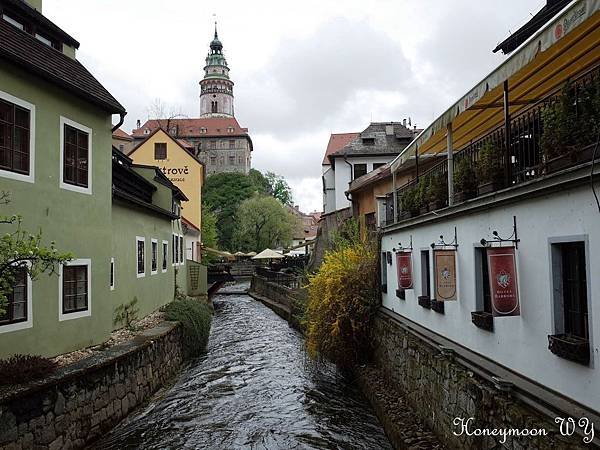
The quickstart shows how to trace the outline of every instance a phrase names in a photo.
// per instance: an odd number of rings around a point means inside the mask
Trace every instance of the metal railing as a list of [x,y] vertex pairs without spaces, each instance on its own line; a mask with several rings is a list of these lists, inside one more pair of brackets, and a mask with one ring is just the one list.
[[299,278],[294,275],[276,271],[274,271],[264,267],[257,267],[255,273],[259,276],[266,279],[270,282],[273,282],[287,287],[292,289],[296,289],[301,287],[301,283]]
[[[461,196],[457,202],[518,184],[589,161],[592,157],[592,151],[600,125],[600,67],[595,67],[572,80],[565,86],[531,105],[510,120],[507,126],[502,124],[454,153],[454,176],[456,193],[458,175],[465,165],[461,160],[468,159],[476,188],[465,197]],[[448,205],[447,184],[448,163],[445,159],[396,190],[396,205],[394,205],[392,192],[386,196],[386,225],[444,207]],[[444,182],[446,186],[445,192],[439,182]],[[435,181],[434,188],[429,187]]]

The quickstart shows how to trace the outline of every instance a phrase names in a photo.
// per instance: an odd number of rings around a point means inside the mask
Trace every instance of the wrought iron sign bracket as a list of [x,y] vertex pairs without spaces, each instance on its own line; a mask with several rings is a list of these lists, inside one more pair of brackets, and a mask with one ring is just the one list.
[[487,240],[483,237],[480,241],[481,245],[485,247],[492,247],[494,243],[499,245],[497,246],[502,246],[502,243],[509,242],[513,244],[517,250],[518,248],[518,243],[521,241],[518,238],[516,216],[513,216],[513,233],[507,238],[502,238],[496,230],[492,231],[493,239],[491,240]]
[[440,235],[440,239],[439,239],[438,243],[432,243],[431,246],[432,249],[448,247],[453,247],[456,249],[459,245],[457,239],[457,230],[455,226],[454,229],[454,240],[450,243],[445,243],[443,235]]
[[401,242],[398,243],[398,249],[394,248],[391,250],[396,253],[407,251],[411,251],[413,250],[413,246],[412,235],[410,235],[410,246],[408,247],[403,247]]

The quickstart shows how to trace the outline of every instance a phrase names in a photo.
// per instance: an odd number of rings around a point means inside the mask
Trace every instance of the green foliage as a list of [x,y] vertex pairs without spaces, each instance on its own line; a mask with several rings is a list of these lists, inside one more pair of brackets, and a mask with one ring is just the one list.
[[18,354],[6,359],[0,361],[0,385],[8,385],[19,384],[46,377],[52,374],[57,369],[57,363],[47,358],[33,355],[24,355]]
[[430,177],[424,177],[420,179],[416,189],[417,189],[416,198],[415,200],[419,206],[421,208],[425,206],[429,203],[428,197],[428,193],[431,182]]
[[461,157],[458,161],[454,169],[454,179],[455,191],[458,192],[470,193],[475,191],[476,187],[476,173],[470,159],[466,157]]
[[181,323],[183,327],[184,337],[184,353],[188,356],[197,356],[205,350],[208,342],[212,318],[212,314],[208,306],[200,300],[188,296],[170,303],[164,308],[165,312],[165,319],[172,321],[177,321]]
[[420,208],[418,187],[414,187],[404,192],[401,198],[401,202],[402,210],[405,211],[410,212],[414,214],[418,213]]
[[[43,273],[54,274],[58,265],[73,259],[73,255],[69,253],[60,253],[55,247],[55,242],[50,242],[49,246],[42,245],[42,234],[41,230],[35,234],[31,234],[22,228],[22,216],[14,215],[8,217],[0,215],[0,225],[9,226],[11,230],[0,236],[0,318],[5,313],[4,308],[6,304],[8,293],[12,292],[17,271],[24,268],[27,272],[29,277],[34,280]],[[9,193],[0,191],[0,205],[9,203]]]
[[501,159],[501,152],[490,142],[486,142],[479,152],[478,155],[478,159],[476,167],[476,177],[479,184],[482,184],[501,181],[503,177],[503,169]]
[[427,201],[431,203],[434,202],[439,202],[444,203],[448,196],[448,188],[447,179],[444,174],[440,174],[431,177],[429,185],[427,192]]
[[335,250],[339,250],[353,246],[361,242],[361,236],[359,222],[354,218],[348,218],[338,228],[331,233],[330,242],[330,247]]
[[138,319],[139,310],[136,306],[138,302],[137,296],[134,296],[133,300],[126,304],[122,304],[116,307],[115,310],[114,325],[120,325],[125,327],[126,329],[134,331],[136,329],[134,324]]
[[296,226],[296,218],[275,198],[268,196],[256,196],[241,203],[236,214],[236,229],[234,235],[234,246],[238,249],[245,252],[252,251],[260,252],[266,248],[275,248],[290,245],[292,238],[292,233]]
[[364,239],[349,245],[326,253],[324,261],[315,275],[309,277],[308,293],[309,297],[306,313],[307,349],[310,356],[327,358],[344,370],[366,361],[370,350],[370,335],[371,321],[376,312],[378,304],[378,268],[377,247],[374,242]]
[[287,182],[283,177],[272,172],[266,172],[265,178],[268,183],[268,193],[280,201],[283,205],[293,205],[293,201],[291,188]]

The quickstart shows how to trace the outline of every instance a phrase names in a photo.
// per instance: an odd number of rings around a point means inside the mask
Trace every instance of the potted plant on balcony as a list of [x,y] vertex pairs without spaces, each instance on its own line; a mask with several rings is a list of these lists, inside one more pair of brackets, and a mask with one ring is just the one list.
[[549,335],[548,338],[549,343],[548,347],[551,352],[563,358],[585,365],[589,364],[590,358],[590,351],[589,340],[570,334],[557,334],[555,335]]
[[428,190],[429,192],[430,179],[427,177],[424,178],[421,178],[419,182],[417,187],[418,191],[417,200],[420,206],[420,211],[419,209],[420,214],[424,214],[429,211]]
[[476,170],[476,177],[478,184],[478,195],[481,195],[496,191],[503,186],[504,171],[502,166],[500,150],[491,142],[486,142],[479,152]]
[[419,213],[418,194],[417,187],[412,187],[403,193],[400,201],[401,203],[402,211],[400,214],[400,219],[404,219],[417,216]]
[[427,195],[427,199],[429,202],[429,210],[432,211],[443,208],[446,204],[448,193],[447,179],[445,174],[439,174],[431,177],[428,187]]
[[454,181],[455,191],[454,196],[455,202],[459,203],[474,197],[476,194],[477,189],[476,184],[476,174],[470,159],[467,157],[463,157],[458,160],[454,170]]

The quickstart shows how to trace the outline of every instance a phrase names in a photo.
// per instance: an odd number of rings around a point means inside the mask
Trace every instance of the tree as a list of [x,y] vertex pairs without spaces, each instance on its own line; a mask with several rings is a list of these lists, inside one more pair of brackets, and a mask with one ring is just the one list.
[[214,174],[208,177],[203,187],[202,197],[203,199],[203,209],[211,212],[215,215],[219,247],[222,249],[233,250],[232,242],[233,234],[236,227],[235,218],[236,212],[239,206],[244,200],[248,199],[257,194],[266,194],[266,184],[260,172],[251,169],[251,174],[247,175],[239,173],[222,173]]
[[217,219],[215,214],[203,207],[202,212],[201,235],[203,245],[213,248],[217,247]]
[[[16,278],[17,272],[24,269],[33,281],[42,273],[54,274],[58,265],[74,258],[70,253],[59,253],[52,241],[48,247],[42,245],[42,234],[41,230],[36,234],[31,234],[22,228],[22,218],[18,215],[11,216],[0,216],[0,224],[14,228],[0,237],[0,316],[4,315],[8,295],[13,289]],[[9,193],[0,191],[0,204],[9,204]]]
[[278,175],[272,172],[267,172],[264,178],[265,178],[268,184],[268,193],[277,199],[283,204],[293,206],[293,200],[291,188],[283,176]]
[[273,248],[290,245],[292,238],[292,234],[296,224],[296,218],[290,213],[285,208],[278,200],[270,196],[254,196],[246,200],[239,206],[236,216],[237,227],[234,236],[234,244],[239,250],[260,252],[266,248]]

